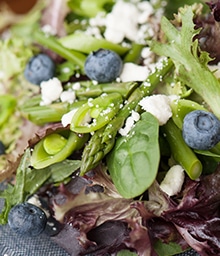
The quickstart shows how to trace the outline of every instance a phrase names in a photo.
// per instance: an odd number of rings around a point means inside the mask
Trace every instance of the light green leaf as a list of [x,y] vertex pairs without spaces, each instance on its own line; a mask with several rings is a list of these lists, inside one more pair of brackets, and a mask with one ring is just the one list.
[[118,252],[117,255],[118,256],[137,256],[137,253],[129,251],[130,250],[122,250]]
[[117,141],[115,146],[108,157],[107,162],[108,168],[112,179],[118,191],[123,197],[128,198],[132,198],[141,195],[152,183],[155,179],[157,173],[160,156],[158,140],[158,133],[159,125],[157,120],[154,116],[147,112],[146,112],[141,115],[141,118],[136,124],[127,137],[120,137]]
[[195,29],[195,25],[193,21],[194,15],[195,6],[185,6],[184,8],[180,8],[178,14],[182,25],[178,28],[173,26],[173,24],[165,17],[162,18],[161,25],[163,31],[167,38],[167,43],[153,42],[151,46],[154,52],[160,55],[169,57],[174,63],[176,68],[176,72],[180,81],[184,83],[189,87],[193,89],[198,95],[200,95],[209,106],[215,115],[220,118],[220,106],[218,97],[215,96],[220,94],[220,84],[218,80],[215,76],[209,69],[206,64],[211,60],[208,53],[203,51],[199,48],[198,39],[195,39],[195,37],[200,31],[199,29]]
[[162,242],[158,240],[154,245],[154,248],[158,256],[172,256],[182,252],[183,251],[180,246],[176,243],[171,242],[169,243],[162,243]]
[[108,49],[114,51],[120,55],[124,55],[129,49],[128,47],[124,47],[120,45],[113,43],[102,38],[103,39],[96,38],[93,36],[87,35],[83,33],[78,32],[78,33],[71,34],[66,36],[59,39],[59,42],[66,48],[82,52],[86,54],[88,54],[99,49],[100,48]]

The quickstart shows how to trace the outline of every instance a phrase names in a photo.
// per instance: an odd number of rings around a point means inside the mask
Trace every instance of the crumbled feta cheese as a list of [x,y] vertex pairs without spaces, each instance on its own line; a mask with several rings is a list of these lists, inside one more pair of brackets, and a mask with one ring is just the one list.
[[144,47],[141,52],[141,56],[143,59],[143,64],[148,67],[149,70],[152,70],[152,65],[156,66],[155,65],[155,54],[151,51],[150,47]]
[[127,136],[130,131],[133,127],[136,121],[137,122],[140,118],[140,117],[139,113],[133,110],[132,109],[131,115],[126,119],[125,126],[123,128],[119,129],[119,133],[123,136]]
[[89,24],[92,26],[97,26],[102,27],[100,26],[105,26],[105,15],[104,17],[105,13],[103,12],[99,12],[97,15],[89,20]]
[[75,101],[76,97],[76,95],[74,91],[63,91],[60,96],[60,98],[62,102],[66,102],[73,103]]
[[104,27],[105,29],[103,35],[105,39],[114,43],[119,44],[121,43],[124,47],[124,43],[128,40],[142,44],[142,43],[146,44],[146,39],[152,38],[159,29],[160,25],[161,18],[163,14],[164,7],[158,8],[159,7],[153,8],[159,4],[152,2],[154,1],[142,1],[134,0],[132,1],[116,0],[111,12],[107,13],[102,12],[97,14],[97,16],[90,19],[89,24],[85,33],[95,36],[97,38],[102,38],[101,30],[102,32]]
[[73,90],[78,90],[82,87],[81,86],[80,82],[77,82],[73,84],[72,87]]
[[141,66],[133,63],[127,62],[129,63],[124,63],[122,71],[120,75],[120,78],[122,82],[137,81],[142,81],[146,80],[149,74],[149,71],[147,67],[145,66]]
[[50,79],[47,81],[45,81],[41,82],[40,86],[41,90],[41,96],[42,100],[41,105],[48,105],[52,103],[54,101],[58,100],[63,90],[62,84],[58,78],[54,77],[55,78]]
[[74,109],[70,111],[62,116],[61,121],[61,122],[63,126],[64,127],[68,126],[71,122],[74,115],[77,110],[78,109]]
[[[61,122],[63,126],[64,127],[69,126],[67,125],[71,124],[71,122],[75,114],[78,109],[77,107],[76,109],[74,109],[63,115],[61,119]],[[89,125],[90,120],[91,122],[91,117],[89,113],[87,113],[84,118],[84,119],[81,124],[82,125]]]
[[170,105],[170,99],[168,96],[160,94],[156,95],[155,95],[144,97],[139,103],[139,104],[145,111],[149,112],[157,118],[159,122],[159,125],[164,125],[169,119],[172,115],[172,111]]
[[142,24],[148,21],[149,17],[153,14],[154,14],[154,9],[150,2],[146,1],[142,1],[144,2],[139,2],[137,5],[139,10],[140,8],[141,12],[141,13],[138,18],[138,23]]
[[138,30],[138,22],[139,12],[137,8],[134,4],[122,1],[117,1],[112,10],[106,17],[106,30],[104,34],[104,35],[106,39],[115,43],[121,43],[124,38],[124,37],[129,39],[133,41],[135,41]]
[[160,187],[164,192],[170,196],[177,195],[181,190],[184,180],[185,175],[184,174],[184,169],[179,165],[173,165],[168,171],[160,185]]

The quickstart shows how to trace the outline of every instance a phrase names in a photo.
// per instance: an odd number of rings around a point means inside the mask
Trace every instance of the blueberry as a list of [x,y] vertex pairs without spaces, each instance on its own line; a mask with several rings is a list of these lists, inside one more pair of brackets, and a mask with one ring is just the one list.
[[48,235],[49,236],[54,236],[58,234],[61,230],[63,227],[64,226],[53,217],[51,215],[47,220],[47,222],[44,230],[44,234]]
[[26,203],[21,203],[14,206],[10,211],[8,217],[8,223],[10,228],[15,232],[22,235],[32,237],[37,236],[43,232],[45,228],[47,222],[47,218],[46,215],[43,210],[42,210],[38,207],[32,204],[25,202]]
[[220,122],[215,115],[209,112],[204,111],[200,110],[196,110],[191,112],[186,115],[183,121],[183,128],[182,132],[183,138],[187,145],[190,147],[194,149],[201,150],[208,150],[215,146],[220,140]]
[[6,154],[5,153],[5,146],[1,140],[0,142],[0,155]]
[[33,56],[29,61],[26,66],[24,73],[25,78],[31,83],[33,84],[40,85],[40,84],[42,81],[46,81],[54,77],[55,71],[55,64],[51,58],[48,55],[41,53],[40,54]]
[[105,83],[114,81],[120,74],[121,73],[123,64],[121,59],[119,55],[113,51],[104,49],[100,49],[98,50],[93,52],[89,54],[85,62],[85,66],[84,67],[86,75],[92,80],[94,80],[100,83]]

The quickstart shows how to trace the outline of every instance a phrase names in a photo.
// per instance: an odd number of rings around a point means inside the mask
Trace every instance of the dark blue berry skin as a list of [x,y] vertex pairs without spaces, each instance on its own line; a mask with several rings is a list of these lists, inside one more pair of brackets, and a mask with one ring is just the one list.
[[41,53],[37,55],[32,57],[27,64],[25,69],[24,74],[25,77],[30,83],[38,85],[43,81],[46,81],[54,77],[55,71],[55,64],[51,58],[48,55]]
[[220,122],[215,115],[209,112],[204,111],[200,110],[195,110],[186,115],[183,121],[183,128],[182,132],[183,138],[187,145],[192,148],[194,149],[201,150],[208,150],[215,146],[220,140]]
[[24,203],[18,204],[13,207],[10,211],[8,217],[8,223],[11,229],[15,232],[21,235],[26,236],[34,237],[37,236],[43,232],[45,228],[47,222],[47,218],[46,215],[43,210],[42,210],[38,207],[32,204],[26,202]]
[[114,81],[120,74],[122,70],[123,64],[121,59],[119,55],[113,51],[104,49],[100,49],[96,51],[95,51],[88,55],[87,59],[86,59],[84,67],[86,75],[92,80],[94,80],[100,83],[105,83]]
[[5,146],[1,140],[0,142],[0,155],[6,154],[5,153]]
[[45,234],[48,236],[54,236],[58,234],[63,227],[63,225],[54,218],[55,217],[50,216],[47,221],[44,231],[44,235]]

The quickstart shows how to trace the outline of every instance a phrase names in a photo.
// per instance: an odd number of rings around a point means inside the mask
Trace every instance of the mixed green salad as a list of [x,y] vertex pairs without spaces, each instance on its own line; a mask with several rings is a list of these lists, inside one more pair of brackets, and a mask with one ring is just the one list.
[[[7,183],[6,190],[0,191],[0,197],[4,199],[4,207],[0,213],[0,225],[9,224],[12,230],[24,235],[31,235],[34,228],[36,233],[45,233],[71,255],[142,255],[142,256],[169,256],[193,249],[202,256],[220,255],[220,96],[219,65],[220,1],[185,1],[184,4],[177,1],[150,0],[80,0],[56,1],[38,1],[31,11],[6,28],[2,28],[0,47],[0,181]],[[23,209],[35,204],[47,217],[33,221],[22,215],[23,223],[15,227],[18,214],[17,206]],[[192,124],[185,123],[190,114],[197,115]],[[36,210],[29,208],[28,214],[34,216]],[[195,133],[200,129],[205,131],[200,140],[200,134]],[[41,226],[40,232],[36,232],[38,224]],[[192,136],[187,140],[188,133]],[[4,15],[1,15],[3,25]]]

